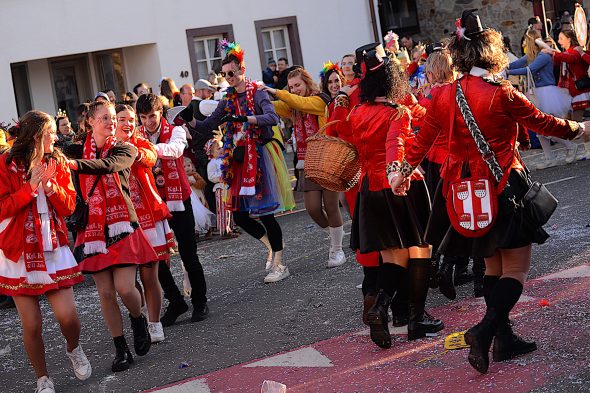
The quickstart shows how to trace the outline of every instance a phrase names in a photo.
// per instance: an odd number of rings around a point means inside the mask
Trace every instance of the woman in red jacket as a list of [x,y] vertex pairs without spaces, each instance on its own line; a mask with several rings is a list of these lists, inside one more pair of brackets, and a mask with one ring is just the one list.
[[138,223],[139,219],[131,201],[129,193],[129,172],[137,157],[137,149],[129,143],[117,142],[114,136],[117,120],[113,103],[95,102],[88,107],[87,122],[90,130],[83,145],[78,145],[78,153],[73,155],[83,158],[68,162],[71,169],[79,173],[81,196],[88,204],[88,223],[85,230],[79,231],[76,241],[76,248],[82,256],[80,266],[83,272],[91,274],[96,285],[105,322],[114,342],[116,353],[111,368],[113,372],[125,371],[134,360],[125,340],[121,312],[117,300],[118,294],[129,313],[133,333],[135,353],[139,356],[146,355],[150,349],[151,341],[146,318],[141,312],[141,296],[135,285],[136,267],[157,260],[157,256]]
[[140,265],[139,272],[144,287],[148,312],[148,326],[152,343],[163,341],[165,337],[160,319],[160,313],[162,302],[162,289],[158,280],[158,262],[166,263],[169,259],[169,249],[174,247],[174,237],[167,220],[171,215],[166,204],[159,196],[152,171],[157,159],[156,147],[149,141],[136,133],[136,113],[130,105],[116,105],[117,118],[117,127],[115,135],[118,141],[127,142],[136,147],[138,151],[138,156],[131,168],[131,172],[129,178],[130,194],[141,227],[157,255],[157,260],[149,264]]
[[70,249],[64,217],[71,215],[75,207],[75,193],[65,158],[53,145],[57,140],[56,126],[51,116],[41,111],[30,111],[25,114],[11,131],[17,137],[11,150],[0,156],[0,294],[10,295],[14,298],[23,329],[23,339],[26,351],[37,378],[37,391],[54,392],[53,382],[48,378],[45,356],[45,348],[42,336],[42,318],[38,297],[45,294],[66,340],[67,355],[72,362],[76,376],[83,381],[91,376],[91,367],[79,343],[80,325],[75,303],[72,286],[84,280]]
[[583,59],[581,54],[575,49],[579,44],[576,37],[576,33],[573,31],[562,31],[559,35],[558,42],[565,51],[561,52],[551,48],[543,49],[543,52],[547,53],[553,56],[554,65],[560,66],[560,78],[558,84],[559,87],[567,88],[572,96],[572,105],[573,115],[572,119],[576,121],[582,121],[583,117],[584,109],[590,107],[590,88],[580,90],[576,87],[575,82],[587,77],[588,66]]
[[[498,215],[487,233],[478,237],[464,237],[450,225],[443,193],[450,183],[467,177],[490,178],[492,173],[479,151],[461,113],[465,105],[457,106],[455,95],[460,84],[474,118],[506,177],[501,182],[509,181],[511,193],[519,201],[529,188],[524,176],[524,165],[515,149],[519,124],[545,135],[571,139],[584,132],[584,127],[578,123],[553,117],[540,111],[508,82],[498,79],[495,75],[507,67],[507,59],[503,54],[503,41],[500,33],[492,29],[483,29],[478,16],[470,11],[464,11],[457,36],[452,39],[449,46],[455,67],[465,75],[454,83],[441,87],[439,94],[434,96],[423,126],[411,146],[407,146],[405,152],[399,155],[389,170],[390,186],[398,196],[406,194],[407,180],[427,153],[440,133],[450,136],[449,156],[443,165],[441,173],[442,180],[435,195],[426,240],[445,254],[485,257],[484,296],[487,308],[483,320],[465,333],[465,340],[470,345],[469,362],[479,372],[486,373],[489,365],[488,352],[494,338],[493,358],[497,362],[536,350],[535,342],[527,342],[513,333],[509,319],[509,313],[519,299],[531,263],[531,242],[542,243],[549,237],[541,227],[528,229],[523,226],[522,216],[503,194],[498,195]],[[498,192],[502,192],[504,184],[498,184]]]
[[387,324],[387,314],[391,298],[409,281],[409,307],[408,340],[414,340],[444,329],[442,322],[429,316],[424,309],[428,288],[428,279],[430,271],[430,248],[423,238],[430,209],[428,193],[421,174],[415,172],[413,191],[407,196],[401,197],[395,196],[389,186],[386,174],[387,162],[393,162],[403,155],[403,143],[412,136],[410,112],[407,108],[397,103],[406,95],[407,83],[403,72],[389,59],[380,45],[372,49],[362,50],[362,66],[363,76],[360,86],[361,105],[351,111],[348,121],[354,143],[357,148],[361,164],[360,190],[357,197],[351,232],[351,247],[363,253],[378,251],[381,255],[383,263],[379,268],[377,283],[378,292],[373,306],[367,313],[373,343],[383,348],[391,347],[391,339]]

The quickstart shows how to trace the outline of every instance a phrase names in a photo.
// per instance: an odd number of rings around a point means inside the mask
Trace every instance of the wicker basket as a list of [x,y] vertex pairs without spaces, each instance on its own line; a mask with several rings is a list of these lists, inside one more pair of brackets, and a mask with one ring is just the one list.
[[357,151],[354,145],[339,138],[326,135],[325,131],[327,127],[338,122],[337,120],[324,125],[315,135],[307,139],[307,147],[304,166],[305,176],[314,182],[329,190],[337,192],[347,191],[357,184],[360,177],[360,162]]

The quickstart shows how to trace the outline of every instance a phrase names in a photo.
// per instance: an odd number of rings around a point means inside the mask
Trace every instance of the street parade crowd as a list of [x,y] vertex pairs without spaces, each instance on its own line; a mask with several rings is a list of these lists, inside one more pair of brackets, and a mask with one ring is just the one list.
[[[65,112],[54,116],[34,109],[0,132],[0,290],[4,302],[14,302],[22,325],[22,340],[37,379],[37,393],[56,392],[46,366],[39,297],[45,294],[66,341],[66,352],[78,380],[88,379],[93,370],[80,344],[80,325],[73,288],[89,274],[95,283],[102,315],[114,346],[113,373],[129,369],[135,356],[147,356],[152,344],[165,340],[164,330],[190,309],[184,295],[192,300],[192,323],[209,317],[206,279],[197,251],[198,236],[234,237],[239,229],[258,240],[267,252],[265,284],[281,281],[291,275],[282,254],[286,243],[276,215],[296,207],[285,157],[286,141],[294,146],[295,191],[302,192],[306,212],[329,236],[329,269],[346,263],[341,204],[352,218],[350,245],[364,273],[359,309],[374,344],[387,350],[392,344],[388,323],[390,311],[395,326],[407,326],[408,340],[420,339],[444,329],[443,321],[427,312],[425,305],[429,288],[437,288],[451,300],[456,297],[454,284],[466,279],[469,261],[473,263],[474,295],[485,299],[485,317],[465,333],[469,364],[482,374],[488,372],[490,348],[493,361],[504,361],[536,350],[536,344],[515,334],[509,315],[521,295],[531,262],[531,244],[542,244],[549,238],[543,228],[558,203],[543,185],[533,180],[518,151],[529,148],[535,132],[546,156],[541,168],[558,165],[552,143],[564,144],[568,164],[584,151],[584,143],[575,142],[590,132],[582,121],[584,109],[590,107],[589,54],[579,45],[575,32],[563,25],[556,42],[543,32],[539,18],[531,18],[523,38],[524,57],[516,58],[500,32],[482,24],[476,10],[468,10],[458,19],[456,32],[436,43],[414,45],[411,39],[389,32],[382,43],[367,44],[322,67],[319,85],[309,70],[270,59],[261,82],[247,79],[243,48],[224,39],[219,46],[224,56],[221,72],[178,89],[172,79],[163,78],[158,96],[143,82],[119,101],[112,91],[99,92],[92,102],[80,104],[75,133]],[[315,173],[321,165],[337,165],[344,155],[333,152],[336,146],[354,157],[356,169],[341,188],[328,185],[329,175]],[[177,249],[186,277],[181,288],[171,273],[170,257]],[[123,328],[123,314],[128,314],[132,331],[132,353]],[[169,304],[161,316],[163,296]],[[318,145],[324,159],[317,161]]]

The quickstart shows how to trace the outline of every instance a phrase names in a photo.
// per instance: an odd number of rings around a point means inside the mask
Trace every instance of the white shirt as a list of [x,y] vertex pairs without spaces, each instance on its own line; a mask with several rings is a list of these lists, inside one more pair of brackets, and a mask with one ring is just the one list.
[[155,133],[151,134],[147,131],[146,133],[149,139],[155,146],[158,158],[168,158],[175,159],[181,157],[188,146],[186,135],[186,131],[181,127],[177,126],[173,128],[171,137],[168,143],[157,143],[160,135],[160,127]]
[[207,172],[209,181],[215,183],[213,190],[214,192],[218,189],[223,189],[222,172],[221,167],[222,163],[222,159],[220,158],[215,158],[211,159],[207,166]]

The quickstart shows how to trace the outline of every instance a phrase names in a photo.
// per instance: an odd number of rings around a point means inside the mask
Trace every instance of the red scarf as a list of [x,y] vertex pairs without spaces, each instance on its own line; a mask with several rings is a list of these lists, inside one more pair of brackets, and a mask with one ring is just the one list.
[[[224,151],[227,152],[229,146],[233,146],[235,141],[233,140],[235,135],[242,131],[245,135],[235,145],[238,146],[244,146],[245,150],[244,159],[240,169],[239,164],[233,162],[233,166],[228,164],[229,157],[226,154],[223,167],[224,171],[231,167],[232,172],[237,173],[237,167],[240,171],[241,179],[236,179],[240,184],[239,195],[244,196],[252,196],[256,194],[256,186],[258,179],[258,153],[256,147],[256,142],[261,132],[260,128],[255,125],[247,123],[227,123],[227,130],[225,136]],[[238,95],[233,89],[228,93],[227,98],[228,102],[226,106],[226,111],[231,114],[250,116],[255,115],[255,109],[254,96],[257,90],[257,84],[246,79],[246,110],[244,110],[240,104]],[[226,181],[233,176],[224,175]],[[236,184],[235,181],[230,184]]]
[[[88,224],[85,230],[84,243],[84,253],[88,255],[99,253],[106,254],[105,225],[108,229],[108,236],[111,238],[124,233],[130,233],[134,231],[130,223],[130,218],[128,207],[122,194],[120,179],[117,173],[102,175],[90,199],[87,198],[97,176],[80,174],[80,185],[84,198],[88,201],[89,209]],[[86,138],[83,150],[83,159],[92,159],[105,158],[116,143],[115,136],[110,136],[106,140],[99,157],[97,155],[97,148],[93,137],[90,132]]]
[[146,201],[147,197],[140,185],[139,182],[132,172],[129,177],[130,196],[133,205],[136,211],[139,223],[142,229],[146,230],[155,228],[155,221],[151,210],[149,206]]
[[[159,158],[161,161],[162,176],[165,195],[166,203],[170,211],[184,211],[182,187],[176,161],[174,158]],[[174,126],[169,124],[163,117],[162,119],[159,139],[160,143],[169,143]],[[147,139],[150,140],[149,136],[143,125],[140,130],[142,136]],[[158,187],[161,187],[159,180],[157,175],[156,180]]]
[[307,145],[306,139],[317,133],[319,128],[318,125],[318,119],[317,115],[295,111],[294,116],[294,129],[297,148],[297,156],[298,160],[305,160]]
[[[25,222],[24,235],[24,251],[23,253],[26,271],[26,282],[29,284],[52,284],[54,281],[47,272],[44,252],[56,250],[58,246],[56,228],[59,224],[56,217],[54,210],[46,198],[46,203],[42,210],[46,210],[48,217],[50,228],[51,246],[45,251],[42,233],[42,226],[39,209],[40,197],[38,196],[30,205]],[[13,160],[10,166],[11,170],[22,174],[23,178],[26,178],[24,167],[17,166]],[[50,182],[55,184],[55,179],[51,179]]]

